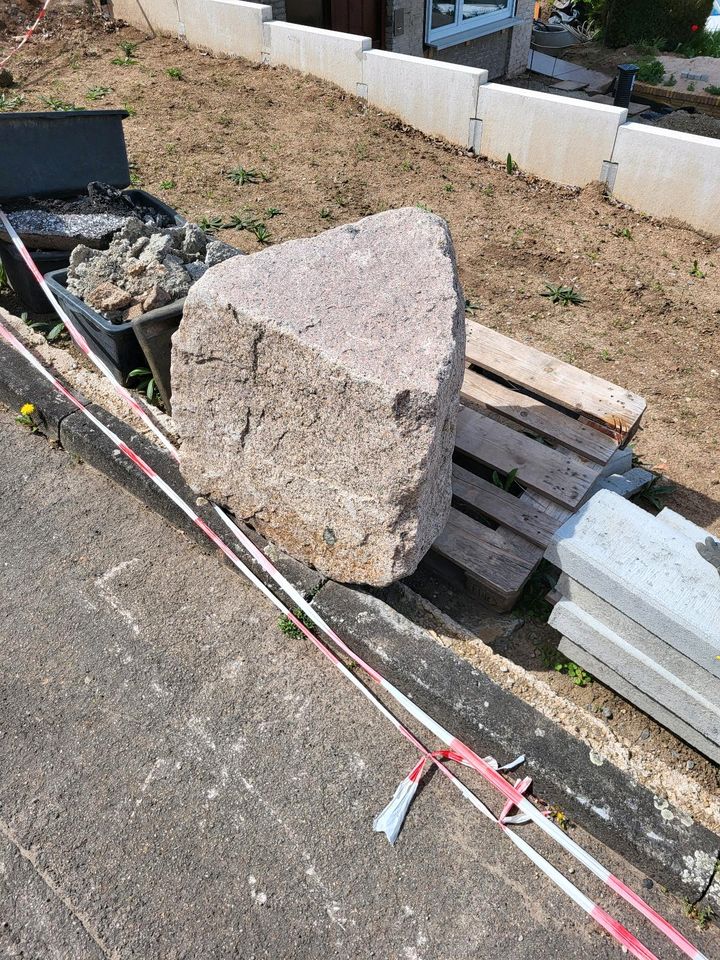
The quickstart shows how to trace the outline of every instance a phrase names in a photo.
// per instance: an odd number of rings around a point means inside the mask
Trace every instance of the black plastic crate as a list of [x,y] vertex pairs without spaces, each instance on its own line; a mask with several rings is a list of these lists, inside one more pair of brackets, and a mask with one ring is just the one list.
[[[136,329],[147,327],[153,338],[159,329],[168,328],[174,331],[180,323],[184,303],[182,299],[147,313],[133,321],[115,324],[90,307],[66,289],[67,270],[60,270],[47,274],[46,280],[57,299],[91,344],[110,368],[118,380],[124,383],[127,376],[134,368],[146,366],[148,362],[160,389],[160,367],[157,360],[146,359],[136,335]],[[169,374],[167,380],[167,399],[169,404]],[[163,389],[160,394],[165,398]]]

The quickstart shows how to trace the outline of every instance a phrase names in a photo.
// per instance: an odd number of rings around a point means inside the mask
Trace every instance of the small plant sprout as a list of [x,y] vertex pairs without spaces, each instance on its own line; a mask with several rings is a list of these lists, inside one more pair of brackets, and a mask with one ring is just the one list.
[[160,398],[159,393],[152,373],[147,367],[141,367],[133,370],[127,375],[126,382],[129,386],[131,380],[137,380],[135,388],[145,393],[148,401],[159,406]]
[[220,216],[214,215],[216,216],[204,217],[200,218],[198,224],[203,231],[207,234],[213,234],[219,231],[223,226],[223,221]]
[[704,930],[715,915],[713,908],[709,906],[701,907],[692,903],[687,897],[683,903],[683,911],[685,915],[695,921],[700,929]]
[[451,193],[455,191],[455,186],[451,183],[448,183],[444,184],[443,189],[446,192]]
[[692,268],[690,271],[690,275],[697,278],[702,279],[706,276],[704,272],[700,269],[698,264],[698,260],[694,260]]
[[514,175],[518,170],[518,165],[512,157],[511,153],[508,153],[506,160],[506,171],[509,176]]
[[251,231],[261,245],[268,245],[271,241],[271,236],[266,226],[263,222],[255,222],[250,228],[250,233]]
[[514,468],[503,478],[497,471],[493,471],[492,476],[492,481],[495,486],[506,491],[510,491],[514,484],[518,473],[518,468]]
[[35,404],[27,402],[20,407],[19,414],[16,418],[16,422],[29,428],[34,434],[39,430],[38,426],[33,419],[33,415],[36,411]]
[[132,107],[129,103],[125,102],[123,105],[123,109],[127,112],[129,117],[134,117],[138,114],[136,108]]
[[465,311],[467,314],[474,315],[478,309],[479,310],[481,305],[477,302],[471,299],[465,299]]
[[97,86],[89,88],[89,89],[85,96],[86,100],[95,101],[103,99],[111,92],[111,88],[102,86]]
[[319,214],[321,218],[327,220],[332,219],[332,211],[326,207],[322,207]]
[[633,236],[631,230],[627,227],[616,230],[616,236],[629,240],[633,240]]
[[282,211],[276,207],[270,207],[266,209],[264,214],[267,219],[272,219],[278,216],[282,216]]
[[172,67],[165,70],[169,78],[180,81],[184,79],[183,74],[181,69],[177,67]]
[[137,60],[135,57],[137,43],[125,41],[118,44],[119,48],[124,55],[116,57],[111,61],[113,65],[128,66],[136,64]]
[[696,90],[696,86],[694,81],[692,81],[687,84],[687,92],[693,92]]
[[65,101],[60,98],[54,97],[41,97],[42,102],[46,104],[52,111],[57,112],[83,111],[86,108],[77,106],[71,102]]
[[262,171],[255,169],[250,169],[239,166],[228,172],[227,176],[231,181],[237,185],[254,184],[268,181],[269,177]]
[[235,229],[239,231],[246,230],[250,230],[258,222],[246,212],[243,213],[231,215],[229,221],[224,226],[229,229]]
[[168,179],[161,181],[160,186],[161,190],[170,190],[175,188],[176,184],[174,180],[170,179]]
[[572,285],[552,284],[546,283],[546,290],[541,293],[541,295],[550,299],[553,304],[562,304],[564,307],[570,304],[579,305],[586,302],[586,298]]
[[9,282],[8,284],[7,274],[4,266],[0,261],[0,292],[7,287],[9,288]]
[[24,101],[24,96],[20,94],[21,95],[12,96],[6,92],[0,92],[0,112],[13,110],[21,105]]

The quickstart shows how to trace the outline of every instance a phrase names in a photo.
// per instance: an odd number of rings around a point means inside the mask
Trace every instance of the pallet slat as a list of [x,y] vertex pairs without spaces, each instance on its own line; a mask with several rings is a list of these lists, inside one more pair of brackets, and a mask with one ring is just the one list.
[[574,411],[604,422],[614,428],[620,427],[625,435],[630,436],[636,428],[647,404],[643,398],[603,379],[590,374],[534,348],[514,340],[475,322],[469,321],[467,325],[466,357],[473,364],[513,382],[535,394]]
[[513,603],[542,556],[543,550],[518,537],[510,531],[492,530],[453,508],[444,531],[434,543],[435,551],[458,566],[469,576],[487,588],[496,601],[507,606]]
[[457,421],[456,448],[485,465],[506,474],[517,468],[517,479],[524,485],[534,489],[566,507],[577,508],[585,494],[600,473],[600,467],[586,463],[570,452],[565,453],[544,445],[469,408],[461,405]]
[[563,521],[554,519],[522,499],[487,481],[456,464],[453,468],[453,495],[459,500],[476,508],[490,519],[522,536],[533,544],[544,549],[549,543],[551,538]]
[[608,461],[617,448],[617,443],[612,438],[560,411],[518,390],[511,389],[472,370],[466,370],[461,395],[463,400],[479,403],[515,422],[523,425],[540,435],[554,441],[583,456],[603,465]]

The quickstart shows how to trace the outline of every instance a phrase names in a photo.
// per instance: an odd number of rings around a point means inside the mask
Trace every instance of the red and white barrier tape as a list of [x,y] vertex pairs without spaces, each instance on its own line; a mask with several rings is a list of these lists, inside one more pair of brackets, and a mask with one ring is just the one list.
[[11,51],[4,59],[0,60],[0,68],[2,68],[10,59],[14,55],[21,49],[34,33],[38,26],[44,18],[47,10],[52,0],[45,0],[45,1],[35,21],[25,32],[16,48]]
[[[520,788],[509,783],[489,760],[481,758],[445,729],[347,646],[317,612],[222,509],[214,504],[214,509],[231,532],[284,592],[336,646],[422,725],[448,747],[448,751],[430,752],[420,742],[342,662],[337,655],[312,633],[256,576],[235,553],[150,466],[76,399],[4,325],[0,324],[0,334],[96,426],[189,517],[228,558],[343,674],[423,756],[422,768],[426,762],[433,762],[477,810],[497,824],[516,846],[573,900],[636,957],[653,960],[654,955],[626,929],[590,900],[528,844],[510,829],[506,817],[497,818],[445,765],[443,760],[450,759],[472,768],[500,793],[511,807],[536,824],[570,854],[647,919],[684,953],[693,960],[708,960],[695,946],[624,883],[613,875],[524,796]],[[116,381],[103,361],[94,354],[54,296],[5,214],[0,209],[0,219],[31,272],[57,311],[73,339],[141,418],[178,460],[178,452],[139,403]],[[413,790],[405,807],[406,811],[412,798]],[[420,780],[422,767],[414,779]]]

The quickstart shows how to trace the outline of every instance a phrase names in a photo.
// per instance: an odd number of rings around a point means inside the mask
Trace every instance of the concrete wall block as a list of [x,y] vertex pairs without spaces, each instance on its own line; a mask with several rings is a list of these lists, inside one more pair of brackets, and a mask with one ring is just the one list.
[[176,37],[179,35],[179,24],[182,18],[178,16],[178,5],[176,0],[112,0],[112,12],[114,17],[122,20],[142,31]]
[[478,91],[487,80],[487,71],[383,51],[370,50],[364,56],[364,81],[368,89],[368,103],[394,114],[426,134],[445,137],[449,141],[466,147],[471,146],[470,137],[471,121],[476,115]]
[[265,48],[269,54],[269,63],[274,66],[283,65],[331,82],[355,96],[357,84],[363,83],[363,54],[372,47],[371,38],[275,21],[264,24]]
[[550,562],[614,607],[714,675],[720,675],[720,636],[716,626],[720,620],[720,593],[717,570],[698,553],[692,540],[665,523],[659,522],[639,507],[613,493],[601,490],[556,532],[545,555]]
[[625,109],[507,86],[489,83],[480,87],[477,116],[483,121],[482,154],[492,159],[504,162],[509,152],[522,171],[564,184],[582,186],[600,178],[603,161],[610,159],[618,128],[628,117]]
[[[688,727],[700,734],[714,745],[714,758],[720,757],[720,680],[708,676],[701,693],[692,682],[697,666],[657,640],[654,649],[642,649],[632,644],[572,601],[563,598],[553,609],[549,622],[554,628],[587,651],[594,657],[658,704]],[[666,718],[657,716],[661,723],[675,729]]]
[[631,205],[637,209],[656,216],[678,218],[694,227],[716,234],[720,233],[720,140],[663,129],[644,124],[629,123],[619,129],[612,160],[619,164],[613,192],[616,198]]
[[270,5],[245,2],[241,0],[178,0],[181,17],[184,24],[187,42],[192,46],[209,50],[214,53],[243,57],[254,62],[260,62],[263,48],[263,24],[272,19],[272,9]]

